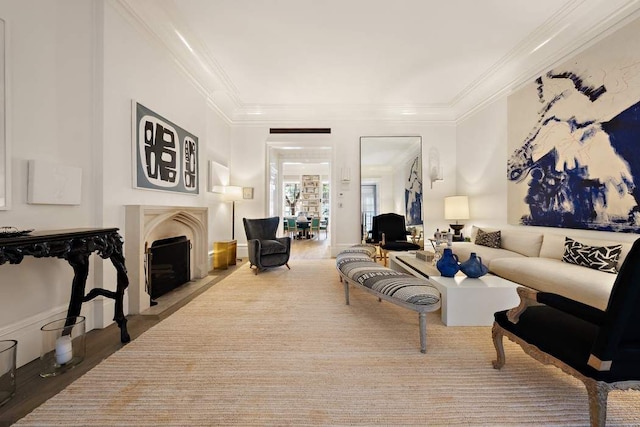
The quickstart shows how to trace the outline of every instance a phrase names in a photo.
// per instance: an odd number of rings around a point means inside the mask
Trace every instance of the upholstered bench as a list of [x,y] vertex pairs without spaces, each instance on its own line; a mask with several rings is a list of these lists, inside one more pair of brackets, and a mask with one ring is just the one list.
[[346,304],[349,305],[349,284],[353,285],[378,297],[379,301],[383,300],[419,313],[420,341],[420,348],[422,353],[426,353],[426,313],[438,310],[440,306],[440,295],[438,290],[426,280],[404,273],[395,271],[375,262],[375,247],[371,245],[357,245],[340,252],[336,258],[336,267],[340,275],[340,280],[344,283],[345,297]]

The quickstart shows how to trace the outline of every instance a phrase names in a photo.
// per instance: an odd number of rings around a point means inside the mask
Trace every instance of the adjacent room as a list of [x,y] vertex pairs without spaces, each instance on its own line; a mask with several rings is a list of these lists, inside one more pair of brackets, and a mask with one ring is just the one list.
[[637,324],[640,320],[640,118],[640,2],[624,0],[400,0],[255,1],[189,0],[0,0],[0,425],[505,425],[640,425],[640,363]]

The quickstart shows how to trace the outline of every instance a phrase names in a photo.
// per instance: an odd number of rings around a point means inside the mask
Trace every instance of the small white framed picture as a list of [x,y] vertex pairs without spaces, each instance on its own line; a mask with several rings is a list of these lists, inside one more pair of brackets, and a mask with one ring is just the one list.
[[253,187],[243,187],[243,199],[253,199],[253,194],[254,190]]

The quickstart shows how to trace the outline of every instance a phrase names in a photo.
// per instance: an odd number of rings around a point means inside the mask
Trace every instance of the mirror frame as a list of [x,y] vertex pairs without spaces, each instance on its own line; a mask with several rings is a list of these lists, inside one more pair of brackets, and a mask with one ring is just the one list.
[[[404,212],[399,212],[397,205],[391,210],[386,210],[404,215],[407,223],[407,227],[414,227],[420,230],[424,229],[424,220],[423,197],[424,192],[423,173],[423,158],[424,154],[422,136],[418,135],[393,135],[389,136],[360,136],[360,149],[359,153],[360,157],[360,186],[359,190],[360,198],[359,202],[361,219],[360,221],[361,235],[366,238],[367,231],[365,228],[366,220],[362,204],[362,186],[366,181],[364,174],[365,169],[367,168],[363,161],[366,155],[364,150],[368,140],[374,140],[378,144],[390,149],[394,140],[406,140],[406,146],[417,144],[418,153],[414,158],[413,154],[401,151],[395,156],[405,154],[398,161],[398,165],[404,165],[409,175],[404,185],[405,190],[405,194],[402,196],[404,200]],[[413,222],[408,217],[407,206],[410,189],[415,185],[419,186],[417,205],[419,205],[419,222]],[[388,152],[383,155],[383,158],[389,159],[391,155]],[[401,170],[393,170],[393,174],[401,173]],[[377,214],[383,213],[384,209],[378,205],[381,211]],[[388,166],[388,162],[383,163]],[[407,185],[410,180],[411,184]],[[417,164],[413,163],[417,160]]]

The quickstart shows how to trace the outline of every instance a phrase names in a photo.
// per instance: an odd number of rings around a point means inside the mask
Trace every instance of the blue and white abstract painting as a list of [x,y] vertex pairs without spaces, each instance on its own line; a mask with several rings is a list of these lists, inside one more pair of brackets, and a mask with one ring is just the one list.
[[511,224],[631,232],[640,232],[640,21],[635,21],[566,62],[546,72],[508,98],[508,219]]
[[417,156],[409,162],[408,169],[407,178],[405,182],[405,197],[406,225],[408,226],[423,225],[422,214],[422,173],[421,160],[420,156]]

